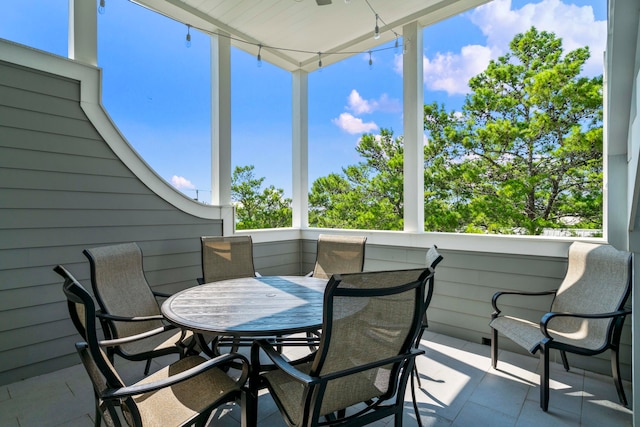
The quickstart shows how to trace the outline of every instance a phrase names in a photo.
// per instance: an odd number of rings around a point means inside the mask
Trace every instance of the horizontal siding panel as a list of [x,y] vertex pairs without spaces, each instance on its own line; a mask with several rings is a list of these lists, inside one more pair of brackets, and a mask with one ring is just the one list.
[[163,240],[182,238],[186,236],[197,236],[201,235],[200,231],[208,226],[200,224],[188,224],[182,225],[162,224],[160,225],[137,226],[89,227],[38,229],[11,229],[0,230],[0,249],[43,247],[49,247],[53,241],[60,245],[70,245],[77,246],[87,241],[103,242],[104,245],[123,242],[136,242],[156,239],[161,235]]
[[32,364],[46,361],[50,359],[67,355],[71,353],[75,353],[75,343],[80,341],[78,334],[70,336],[64,337],[57,337],[53,339],[45,341],[41,341],[25,347],[17,347],[6,351],[0,352],[0,364],[3,368],[0,372],[17,368],[23,365],[25,360],[29,360]]
[[0,85],[16,88],[22,90],[64,99],[80,101],[80,84],[77,80],[55,75],[9,63],[5,61],[0,61]]
[[0,127],[4,127],[22,129],[27,129],[61,135],[67,135],[84,138],[91,140],[99,140],[100,137],[96,129],[87,120],[83,120],[58,116],[52,116],[48,114],[24,110],[19,110],[5,106],[0,105]]
[[0,291],[0,311],[20,309],[26,307],[37,306],[50,303],[66,301],[62,289],[62,281],[56,284],[28,287],[24,286],[16,288]]
[[[0,311],[0,333],[10,330],[23,328],[37,325],[46,324],[53,321],[59,321],[64,319],[68,319],[68,313],[66,303],[60,302],[58,303],[48,304],[13,310]],[[2,366],[0,363],[0,371]]]
[[[55,339],[60,339],[64,337],[70,337],[78,341],[82,340],[80,336],[68,316],[64,319],[50,322],[46,324],[39,324],[31,327],[27,327],[6,331],[0,333],[0,353],[11,349],[15,347],[23,347],[51,340],[52,337],[59,337]],[[59,292],[62,293],[62,288],[60,287]]]
[[[69,154],[46,151],[35,152],[28,147],[22,148],[1,148],[0,167],[11,169],[22,169],[28,171],[67,172],[66,176],[51,173],[54,178],[62,179],[62,188],[70,188],[66,186],[76,181],[79,185],[83,185],[82,180],[86,177],[91,178],[91,176],[104,177],[109,176],[125,178],[131,178],[132,174],[126,166],[116,159],[95,158],[80,156],[70,159]],[[30,179],[34,180],[43,176],[35,175]]]
[[371,262],[376,262],[380,261],[389,262],[397,262],[402,264],[425,265],[426,254],[427,248],[422,249],[412,248],[393,248],[393,251],[388,247],[377,245],[365,244],[365,257]]
[[13,108],[47,114],[53,116],[58,116],[83,120],[85,116],[81,110],[77,108],[77,100],[54,97],[40,93],[0,85],[0,106],[10,106]]
[[17,190],[2,188],[0,192],[0,198],[3,202],[3,208],[28,209],[36,209],[46,207],[51,210],[67,209],[71,207],[89,207],[97,211],[102,210],[104,215],[108,215],[110,210],[168,210],[170,205],[165,201],[150,194],[128,194],[85,192],[30,190]]
[[[102,210],[88,209],[74,209],[70,205],[68,209],[57,209],[54,216],[50,210],[20,209],[11,209],[7,208],[0,210],[0,229],[41,229],[45,223],[48,228],[89,227],[124,226],[174,225],[194,225],[199,224],[207,227],[213,220],[200,218],[189,218],[175,210],[154,211],[150,210],[113,210],[107,215]],[[198,251],[200,243],[198,235],[197,241]]]
[[84,138],[67,135],[60,135],[28,129],[7,128],[6,127],[1,130],[3,137],[0,141],[0,147],[19,149],[28,149],[39,152],[48,151],[78,156],[78,158],[86,157],[114,159],[114,154],[109,146],[98,141],[88,140]]
[[535,257],[526,257],[518,255],[446,251],[439,249],[444,258],[440,266],[452,265],[465,270],[497,272],[508,274],[553,278],[563,278],[566,272],[566,259]]

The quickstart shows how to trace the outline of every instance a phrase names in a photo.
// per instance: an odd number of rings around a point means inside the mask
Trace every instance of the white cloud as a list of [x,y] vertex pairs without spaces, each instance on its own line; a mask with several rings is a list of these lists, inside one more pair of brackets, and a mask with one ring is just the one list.
[[372,111],[372,107],[370,103],[362,98],[358,92],[354,88],[350,94],[348,98],[348,104],[347,108],[352,111],[356,114],[371,113]]
[[366,133],[378,129],[378,125],[373,122],[364,123],[362,119],[355,117],[351,114],[346,112],[341,114],[338,118],[332,120],[333,123],[343,130],[351,134]]
[[178,189],[194,189],[196,188],[194,184],[192,183],[187,179],[181,176],[178,176],[174,175],[171,179],[171,181],[172,185]]
[[[552,32],[562,39],[565,53],[582,46],[589,46],[591,57],[582,72],[590,76],[603,74],[602,63],[606,42],[606,20],[596,21],[592,6],[578,6],[564,3],[560,0],[543,0],[537,3],[529,3],[518,9],[512,10],[511,0],[495,0],[477,8],[470,15],[471,22],[478,27],[486,38],[486,45],[468,45],[461,48],[460,52],[438,52],[431,58],[424,58],[425,86],[431,90],[443,90],[450,94],[461,94],[468,93],[467,83],[469,78],[484,70],[491,59],[495,59],[509,51],[509,43],[516,34],[525,32],[533,26],[539,30]],[[395,70],[402,73],[402,57],[398,55],[395,61]]]
[[495,0],[474,10],[471,16],[471,22],[478,26],[487,38],[487,44],[503,55],[509,48],[509,43],[516,34],[525,32],[533,25],[539,30],[552,32],[562,39],[564,52],[567,52],[583,46],[589,46],[591,56],[583,71],[589,75],[597,75],[602,74],[602,61],[606,43],[607,28],[606,20],[596,21],[592,6],[579,6],[564,3],[560,0],[543,0],[537,3],[530,3],[517,10],[511,10],[511,0]]
[[378,100],[367,100],[363,99],[357,90],[353,89],[348,97],[348,104],[346,108],[358,115],[363,114],[369,114],[375,111],[394,112],[401,111],[402,108],[399,100],[390,98],[386,93],[383,93]]
[[459,54],[448,52],[444,54],[439,53],[432,59],[424,58],[423,68],[425,85],[430,90],[443,90],[450,94],[465,94],[469,92],[468,83],[469,79],[485,70],[492,56],[492,52],[490,48],[478,45],[469,45],[463,47]]

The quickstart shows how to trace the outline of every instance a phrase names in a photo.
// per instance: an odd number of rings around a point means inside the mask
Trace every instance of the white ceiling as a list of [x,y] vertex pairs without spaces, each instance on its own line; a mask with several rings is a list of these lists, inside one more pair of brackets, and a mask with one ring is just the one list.
[[[375,49],[384,43],[394,40],[397,33],[401,45],[403,26],[416,21],[424,27],[484,3],[490,0],[352,0],[348,3],[343,0],[332,0],[331,4],[319,6],[315,0],[135,0],[135,2],[198,29],[212,33],[231,35],[232,45],[253,55],[258,54],[258,45],[262,45],[261,54],[262,59],[289,71],[301,70],[312,71],[318,68],[318,52],[322,52],[322,62],[325,66],[357,53]],[[380,38],[376,40],[373,35],[376,22],[375,12],[379,17]]]

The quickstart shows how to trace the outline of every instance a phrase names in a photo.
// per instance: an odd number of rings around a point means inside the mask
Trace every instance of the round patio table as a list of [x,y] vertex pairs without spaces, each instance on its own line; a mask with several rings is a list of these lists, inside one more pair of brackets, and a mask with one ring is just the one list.
[[199,333],[213,333],[226,336],[241,337],[250,337],[293,334],[318,330],[322,324],[324,290],[329,280],[303,276],[266,276],[239,278],[203,284],[178,292],[167,299],[162,305],[161,310],[168,321],[178,326]]

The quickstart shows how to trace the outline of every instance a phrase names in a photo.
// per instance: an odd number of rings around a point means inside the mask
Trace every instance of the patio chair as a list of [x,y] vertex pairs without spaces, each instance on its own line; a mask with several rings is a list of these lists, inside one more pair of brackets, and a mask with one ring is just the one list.
[[320,234],[317,241],[317,252],[315,265],[313,271],[306,275],[310,276],[329,279],[333,273],[355,273],[363,271],[365,256],[365,249],[366,237],[332,235]]
[[[405,390],[416,356],[424,353],[413,346],[421,325],[426,284],[432,275],[432,271],[423,269],[343,274],[333,274],[324,293],[323,318],[323,332],[316,352],[300,360],[291,362],[276,351],[273,344],[266,340],[260,340],[253,344],[251,355],[252,371],[250,382],[252,396],[257,396],[258,390],[266,385],[288,426],[312,426],[325,425],[360,426],[393,415],[396,427],[401,427]],[[263,369],[260,363],[261,350],[265,352],[273,365]]]
[[[247,420],[246,409],[251,406],[244,400],[249,396],[244,386],[248,377],[249,362],[243,355],[229,354],[208,360],[198,356],[188,356],[131,385],[126,385],[104,352],[103,348],[143,339],[145,334],[112,340],[99,341],[97,335],[95,305],[91,296],[64,267],[58,265],[53,269],[65,279],[63,289],[66,296],[70,317],[84,341],[76,343],[78,354],[92,382],[95,400],[95,427],[100,426],[103,418],[108,426],[120,426],[123,419],[129,426],[166,426],[205,425],[213,410],[227,402],[239,401],[242,406],[242,419]],[[243,366],[237,379],[230,377],[221,368],[232,361]]]
[[83,251],[90,263],[92,288],[100,308],[98,315],[106,339],[114,339],[146,333],[148,338],[110,347],[106,350],[110,360],[114,364],[114,354],[133,361],[146,361],[145,375],[149,372],[150,364],[153,358],[170,354],[177,354],[181,357],[192,351],[196,343],[193,333],[184,331],[169,324],[165,321],[156,298],[164,298],[170,295],[152,291],[145,277],[142,263],[143,259],[141,250],[135,242],[87,249]]
[[[625,318],[631,311],[623,308],[631,290],[632,266],[632,254],[618,250],[609,245],[574,242],[569,249],[567,273],[559,288],[551,291],[533,293],[509,291],[495,293],[492,300],[494,310],[490,324],[492,331],[491,354],[493,368],[497,368],[498,350],[498,331],[533,354],[539,351],[542,362],[542,372],[540,378],[540,405],[543,411],[548,411],[549,393],[549,354],[552,349],[559,349],[565,371],[569,369],[566,352],[589,356],[599,354],[610,348],[613,378],[621,403],[626,406],[627,402],[619,372],[619,347],[622,328]],[[515,317],[502,315],[498,303],[499,298],[505,295],[521,295],[530,296],[553,295],[553,300],[549,311],[536,323]]]
[[253,255],[253,248],[251,236],[201,236],[201,243],[202,273],[202,278],[198,278],[198,283],[200,284],[230,279],[246,277],[259,277],[260,275],[254,270]]

